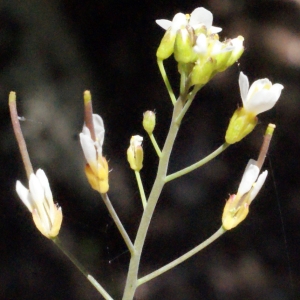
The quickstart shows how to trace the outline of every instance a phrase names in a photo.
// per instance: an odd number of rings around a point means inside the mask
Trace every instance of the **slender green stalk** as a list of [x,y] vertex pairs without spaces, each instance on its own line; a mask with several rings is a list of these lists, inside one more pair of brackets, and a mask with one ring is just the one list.
[[150,139],[157,154],[159,158],[160,158],[162,154],[160,149],[153,134],[149,134]]
[[138,286],[139,286],[149,281],[154,278],[159,276],[169,270],[173,268],[183,262],[203,249],[207,246],[209,245],[227,231],[222,227],[221,228],[205,241],[188,252],[176,259],[170,263],[147,275],[139,279],[138,280]]
[[181,122],[184,116],[192,103],[193,100],[198,91],[202,88],[202,85],[195,85],[193,89],[189,94],[186,102],[181,112],[177,118],[176,120],[177,122]]
[[147,202],[144,190],[143,185],[140,174],[140,172],[135,170],[136,179],[138,184],[138,186],[140,193],[141,198],[144,210],[145,210],[146,206],[147,206]]
[[111,203],[107,193],[105,194],[101,194],[101,196],[112,218],[120,233],[130,252],[131,253],[135,252],[134,251],[134,247],[129,236],[128,235],[119,218]]
[[[166,139],[165,144],[163,148],[161,157],[159,162],[157,174],[153,187],[150,194],[146,208],[143,214],[134,244],[135,251],[132,255],[130,261],[127,279],[123,296],[122,300],[132,300],[134,296],[137,286],[137,279],[141,255],[149,225],[153,215],[157,202],[162,190],[165,183],[165,179],[168,167],[170,157],[171,153],[174,143],[176,137],[180,126],[180,122],[175,122],[182,109],[186,99],[179,97],[174,106],[173,114],[169,132]],[[185,94],[187,95],[187,91]]]
[[225,143],[213,152],[207,156],[196,163],[179,171],[169,175],[165,177],[165,182],[168,182],[184,175],[202,166],[210,161],[221,153],[231,145],[229,144]]
[[104,299],[109,300],[114,300],[99,283],[99,282],[95,280],[93,276],[90,275],[82,265],[78,262],[76,258],[71,254],[63,247],[59,238],[57,236],[54,240],[53,238],[52,240],[54,243],[62,252],[76,267],[91,283],[104,298]]
[[174,106],[176,102],[176,98],[175,96],[172,88],[168,78],[164,67],[163,62],[162,60],[157,60],[157,63],[162,76],[164,82],[170,97],[173,104]]

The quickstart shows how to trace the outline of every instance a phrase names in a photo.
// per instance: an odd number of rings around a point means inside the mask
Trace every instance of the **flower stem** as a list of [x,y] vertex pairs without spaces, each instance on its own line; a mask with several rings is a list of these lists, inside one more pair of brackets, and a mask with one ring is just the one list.
[[151,134],[153,133],[149,134],[150,139],[156,152],[159,158],[160,157],[161,157],[162,154],[160,149],[153,134]]
[[168,91],[170,97],[173,104],[174,106],[176,102],[176,98],[175,96],[172,88],[168,78],[163,64],[163,60],[157,60],[157,63],[162,76],[164,82]]
[[57,236],[54,240],[53,238],[52,240],[55,244],[62,252],[76,267],[91,283],[104,298],[104,299],[109,300],[114,300],[99,283],[99,282],[94,279],[94,277],[89,274],[82,265],[78,262],[76,258],[71,254],[63,247],[59,238]]
[[207,246],[209,245],[227,231],[221,227],[221,228],[205,241],[188,252],[176,259],[170,263],[147,275],[139,279],[138,280],[138,286],[139,286],[152,279],[159,276],[169,270],[173,268],[183,262],[203,249]]
[[134,251],[134,247],[129,236],[128,235],[115,210],[109,198],[107,193],[103,194],[101,194],[101,196],[110,214],[122,237],[130,252],[131,253],[135,252]]
[[202,166],[210,161],[214,158],[221,153],[231,145],[229,144],[225,143],[213,152],[204,158],[190,166],[183,169],[179,171],[169,175],[165,177],[165,182],[168,182],[184,175]]
[[10,92],[9,97],[9,106],[11,119],[14,132],[19,148],[25,168],[28,180],[30,179],[30,176],[33,172],[32,164],[31,163],[27,149],[26,143],[24,138],[22,132],[21,128],[17,111],[16,102],[16,93],[14,92]]
[[146,206],[147,206],[147,202],[144,190],[143,185],[141,178],[140,173],[139,171],[135,171],[136,181],[137,179],[138,186],[140,193],[141,198],[144,210],[145,210]]
[[184,116],[192,103],[193,100],[198,91],[202,88],[202,85],[195,85],[193,89],[188,95],[187,100],[182,110],[176,120],[176,122],[181,122]]

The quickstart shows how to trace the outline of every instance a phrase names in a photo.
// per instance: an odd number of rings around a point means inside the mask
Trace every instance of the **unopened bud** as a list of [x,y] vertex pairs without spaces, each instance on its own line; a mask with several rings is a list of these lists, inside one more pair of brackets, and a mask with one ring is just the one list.
[[233,115],[231,119],[227,130],[226,133],[225,139],[227,144],[233,144],[240,141],[241,140],[250,133],[254,129],[256,125],[258,120],[256,116],[252,113],[247,112],[244,108],[238,108]]
[[143,165],[143,149],[141,145],[143,140],[143,137],[142,137],[138,135],[132,137],[130,141],[130,145],[127,151],[127,159],[130,165],[131,169],[132,169],[135,171],[139,171],[142,169]]
[[188,63],[192,62],[196,59],[196,55],[194,51],[193,52],[194,39],[194,35],[191,28],[191,30],[186,29],[188,28],[183,28],[185,29],[180,29],[177,33],[175,41],[174,50],[174,56],[176,61],[179,62],[184,63]]
[[152,111],[146,111],[143,116],[143,127],[148,134],[151,135],[155,127],[156,123],[156,117],[154,112]]
[[203,85],[205,84],[211,79],[214,68],[215,63],[213,60],[209,59],[204,63],[200,63],[195,65],[191,73],[191,81],[192,85],[199,85],[199,84]]
[[157,50],[156,55],[159,60],[164,60],[171,56],[173,54],[174,50],[174,46],[176,35],[171,29],[168,29],[163,37],[159,46]]

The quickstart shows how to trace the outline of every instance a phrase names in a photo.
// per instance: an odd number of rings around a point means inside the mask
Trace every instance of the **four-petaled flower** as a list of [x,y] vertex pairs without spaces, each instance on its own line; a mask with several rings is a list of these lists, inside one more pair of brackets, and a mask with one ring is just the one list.
[[32,214],[34,222],[37,228],[42,234],[48,238],[54,238],[58,235],[61,225],[63,216],[62,213],[62,209],[58,205],[54,204],[52,194],[47,177],[43,170],[38,169],[36,174],[32,173],[29,180],[29,190],[19,181],[17,181],[16,186],[16,190],[20,198],[25,205]]
[[264,171],[260,176],[259,173],[259,169],[256,165],[256,161],[251,159],[249,161],[244,173],[236,195],[231,195],[227,201],[223,212],[222,221],[224,229],[229,230],[237,226],[241,222],[245,219],[249,211],[249,207],[251,203],[259,192],[265,181],[268,173],[268,171]]
[[105,133],[103,121],[101,117],[97,114],[93,114],[93,124],[96,138],[95,142],[92,138],[89,128],[84,124],[82,132],[79,134],[80,138],[81,145],[87,162],[85,170],[87,178],[93,189],[97,190],[101,193],[105,193],[109,190],[108,179],[108,165],[106,159],[102,155],[102,148],[104,140],[104,133]]
[[274,106],[280,97],[283,86],[277,83],[272,85],[272,84],[267,78],[263,79],[257,80],[253,83],[249,90],[249,82],[247,76],[241,72],[239,78],[239,83],[242,101],[243,101],[243,107],[237,109],[234,113],[230,121],[226,134],[225,139],[228,144],[232,144],[240,141],[254,129],[257,123],[257,115],[270,109]]
[[257,115],[270,109],[275,105],[281,94],[282,88],[283,90],[283,85],[277,83],[272,85],[271,81],[266,78],[258,80],[252,83],[252,84],[249,90],[249,84],[248,77],[241,72],[239,78],[239,83],[240,91],[244,109],[249,113],[252,113],[253,115]]

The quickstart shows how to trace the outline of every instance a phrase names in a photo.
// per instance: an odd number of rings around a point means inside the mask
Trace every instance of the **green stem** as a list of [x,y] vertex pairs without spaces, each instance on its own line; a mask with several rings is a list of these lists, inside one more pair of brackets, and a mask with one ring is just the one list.
[[138,185],[138,186],[140,193],[141,198],[144,210],[145,210],[146,206],[147,206],[147,202],[143,186],[141,178],[140,173],[139,171],[135,171],[136,178]]
[[137,234],[134,245],[136,251],[131,257],[125,288],[122,300],[132,300],[134,296],[137,286],[137,279],[141,255],[146,236],[149,226],[151,220],[159,197],[165,183],[165,179],[167,171],[170,156],[173,146],[176,137],[179,129],[179,124],[175,122],[176,119],[182,108],[183,101],[179,98],[176,102],[174,106],[174,110],[169,132],[167,136],[165,144],[163,148],[161,157],[159,162],[157,174],[153,187],[150,194],[146,208],[144,211]]
[[202,85],[195,85],[193,89],[189,94],[186,102],[182,110],[176,120],[177,122],[181,122],[184,116],[192,103],[193,100],[198,91],[202,88]]
[[161,157],[162,154],[160,149],[153,134],[151,134],[153,133],[149,134],[150,139],[156,152],[159,158],[160,157]]
[[168,78],[163,64],[163,60],[157,60],[157,63],[162,76],[163,80],[168,91],[170,97],[173,104],[174,106],[176,102],[176,98],[175,96],[172,88]]
[[62,245],[59,238],[57,236],[54,240],[53,238],[52,240],[55,244],[62,252],[76,267],[91,283],[104,298],[104,299],[109,300],[114,300],[99,283],[99,282],[95,280],[93,276],[91,276],[79,262],[73,256],[73,255],[68,252]]
[[168,182],[184,175],[202,166],[207,163],[221,153],[227,148],[231,145],[229,144],[225,143],[213,152],[207,156],[196,163],[179,171],[169,175],[165,178],[165,182]]
[[134,251],[134,247],[130,239],[117,214],[113,207],[107,194],[106,192],[105,194],[101,194],[101,196],[112,218],[120,233],[130,252],[131,253],[135,252]]
[[170,263],[147,275],[139,279],[138,280],[138,286],[139,286],[152,279],[159,276],[169,270],[173,268],[183,262],[203,249],[214,241],[227,231],[222,227],[217,231],[212,236],[202,243],[188,252],[178,258]]

